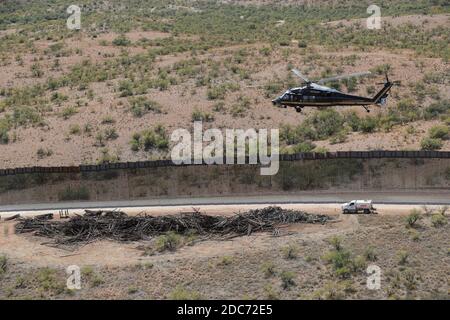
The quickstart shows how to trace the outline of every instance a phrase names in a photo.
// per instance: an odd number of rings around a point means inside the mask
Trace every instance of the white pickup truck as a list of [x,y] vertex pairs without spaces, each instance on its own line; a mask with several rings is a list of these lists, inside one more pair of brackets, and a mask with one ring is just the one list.
[[344,214],[356,214],[360,213],[369,214],[375,214],[377,213],[375,208],[373,207],[372,200],[353,200],[349,202],[342,205],[342,210]]

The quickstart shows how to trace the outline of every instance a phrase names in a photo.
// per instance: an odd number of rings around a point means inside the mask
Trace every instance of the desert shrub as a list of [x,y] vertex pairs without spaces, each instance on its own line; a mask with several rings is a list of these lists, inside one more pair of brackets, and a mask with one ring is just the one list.
[[449,135],[449,129],[447,126],[441,125],[437,125],[430,128],[428,134],[429,132],[429,137],[432,139],[447,139]]
[[7,270],[7,266],[8,260],[6,256],[4,255],[0,255],[0,275],[4,274]]
[[168,300],[199,300],[202,298],[200,293],[196,291],[187,290],[187,289],[181,286],[177,286],[170,294],[168,298],[170,299]]
[[58,193],[58,198],[60,201],[77,200],[89,200],[90,196],[88,188],[84,186],[73,187],[69,186],[63,190]]
[[[286,125],[281,127],[280,137],[286,144],[290,145],[312,140],[324,140],[341,132],[344,121],[344,117],[339,114],[338,112],[333,109],[328,109],[319,111],[307,117],[301,124],[294,128],[292,126]],[[311,148],[309,151],[315,148]]]
[[117,121],[110,115],[105,116],[102,120],[101,123],[102,124],[113,124]]
[[290,245],[282,249],[283,255],[285,259],[296,259],[298,255],[298,252],[299,250],[297,246],[293,244],[290,244]]
[[213,111],[216,112],[221,112],[225,110],[225,103],[222,101],[215,103],[213,107],[212,108]]
[[364,256],[366,260],[371,261],[373,262],[377,260],[377,254],[374,247],[372,246],[370,246],[366,248],[364,252]]
[[230,111],[231,115],[235,118],[239,117],[243,117],[245,116],[245,112],[249,109],[250,103],[250,102],[249,98],[241,96],[240,96],[236,102],[231,107]]
[[274,276],[276,273],[276,269],[274,264],[272,263],[274,262],[266,262],[264,263],[263,263],[261,268],[263,273],[265,274],[263,275],[267,278]]
[[165,150],[168,148],[169,144],[168,136],[164,127],[159,125],[154,129],[148,129],[143,131],[139,133],[134,134],[130,143],[132,151],[137,151],[141,149],[147,151],[155,149],[160,150]]
[[415,222],[419,221],[422,217],[420,210],[416,209],[412,209],[410,213],[406,218],[406,223],[408,227],[412,227],[417,223]]
[[359,129],[363,132],[366,133],[370,133],[374,132],[377,126],[377,122],[375,118],[373,117],[367,117],[360,119],[359,125]]
[[345,299],[346,295],[355,291],[350,282],[346,280],[345,281],[335,282],[329,282],[325,284],[323,288],[315,291],[312,296],[313,299],[328,300],[338,300]]
[[295,153],[312,152],[316,147],[317,146],[310,141],[306,141],[304,142],[299,143],[293,147],[292,151]]
[[317,134],[317,139],[326,139],[334,135],[339,132],[342,128],[344,120],[342,116],[338,112],[333,109],[328,109],[324,110],[321,110],[315,113],[305,121],[313,126],[314,129]]
[[417,230],[413,229],[410,229],[408,232],[408,233],[413,241],[419,241],[420,239],[420,234]]
[[214,121],[214,116],[208,112],[204,112],[200,110],[196,109],[194,109],[194,110],[192,113],[191,118],[193,122],[195,121],[199,121],[210,122]]
[[435,139],[428,137],[426,137],[421,140],[421,146],[422,150],[438,150],[442,148],[443,144],[442,140],[440,139]]
[[135,93],[133,91],[134,87],[133,82],[127,79],[128,80],[123,80],[119,82],[119,86],[118,89],[120,92],[120,97],[126,97],[131,96]]
[[342,239],[338,236],[333,236],[328,240],[329,244],[333,246],[335,250],[339,251],[340,250],[342,249]]
[[208,99],[211,100],[224,99],[225,97],[226,90],[225,87],[221,86],[217,87],[213,87],[209,89],[208,88],[207,95]]
[[357,256],[353,259],[351,252],[342,247],[341,238],[337,236],[335,236],[328,240],[331,245],[333,246],[333,250],[329,251],[322,256],[322,258],[327,264],[331,264],[336,275],[341,278],[349,278],[354,272],[360,271],[364,269],[366,265],[366,258],[363,256]]
[[295,276],[296,275],[292,272],[288,271],[284,271],[280,273],[280,278],[282,282],[282,288],[286,290],[293,286],[295,286],[295,280],[294,282]]
[[62,110],[61,115],[65,120],[66,120],[73,116],[74,115],[78,113],[78,110],[74,107],[66,107]]
[[375,94],[376,90],[374,86],[371,85],[367,87],[366,91],[368,95],[371,95]]
[[119,137],[118,133],[117,133],[115,128],[106,128],[104,131],[104,138],[107,140],[114,140],[118,138]]
[[181,236],[177,234],[174,232],[169,232],[166,234],[158,237],[155,242],[155,249],[159,252],[172,251],[176,250],[181,243]]
[[398,258],[398,262],[400,265],[404,265],[408,262],[409,254],[408,252],[404,250],[399,250],[397,254]]
[[398,102],[396,110],[391,112],[395,112],[396,111],[397,113],[396,115],[399,123],[404,124],[408,122],[415,121],[419,120],[422,117],[421,110],[416,104],[414,100],[410,98],[406,98],[408,99],[403,99]]
[[9,140],[9,136],[7,131],[6,130],[4,131],[0,131],[0,144],[8,144]]
[[134,133],[130,142],[131,150],[136,152],[140,150],[141,146],[141,141],[140,143],[141,135],[140,133],[135,133],[135,135]]
[[277,94],[280,94],[283,89],[284,89],[284,85],[282,81],[278,80],[277,81],[273,81],[269,83],[264,86],[265,93],[265,97],[268,98],[273,96]]
[[217,264],[217,266],[227,266],[232,264],[233,260],[233,258],[229,256],[223,256],[219,261]]
[[234,83],[226,83],[228,84],[223,84],[209,88],[207,92],[207,98],[210,100],[222,100],[224,99],[227,92],[231,91],[233,92],[239,90],[239,85]]
[[431,218],[432,225],[435,227],[440,227],[446,224],[447,222],[447,220],[445,216],[441,214],[433,214]]
[[128,46],[132,43],[131,42],[124,34],[121,34],[112,41],[112,44],[116,46]]
[[116,154],[110,154],[109,149],[107,148],[103,148],[101,151],[101,155],[99,159],[97,161],[98,164],[104,164],[115,163],[119,161],[120,159],[118,155]]
[[161,113],[162,109],[161,105],[154,101],[146,98],[144,97],[139,97],[135,98],[130,98],[128,101],[130,105],[130,110],[132,114],[136,117],[141,117],[144,115],[149,112]]
[[41,78],[44,74],[40,65],[36,63],[31,66],[31,71],[32,77],[39,78]]
[[344,130],[342,130],[339,132],[334,136],[330,139],[330,143],[333,144],[337,144],[346,142],[347,138],[347,132]]
[[96,135],[95,140],[95,145],[99,147],[104,147],[105,145],[105,137],[103,133],[102,132],[98,132]]
[[383,75],[389,72],[391,68],[391,65],[389,64],[381,64],[383,65],[378,65],[370,69],[371,72],[379,75]]
[[36,279],[38,283],[39,289],[43,292],[49,292],[59,294],[63,293],[65,289],[65,284],[63,280],[58,279],[57,270],[45,267],[38,270],[36,275]]
[[351,276],[352,270],[352,264],[351,253],[343,248],[338,250],[333,250],[326,253],[323,257],[326,263],[331,264],[337,276],[343,278],[347,278]]
[[264,288],[265,295],[267,300],[279,300],[279,293],[271,286],[273,285],[267,284]]
[[39,159],[43,159],[43,158],[51,156],[53,153],[54,152],[50,149],[45,149],[41,147],[37,151],[37,155]]
[[352,111],[345,114],[344,119],[347,125],[355,132],[359,131],[360,125],[360,121],[361,121],[358,115],[353,111]]
[[427,120],[435,119],[439,117],[439,116],[450,112],[450,100],[442,100],[432,104],[425,108],[424,113],[424,118]]
[[354,92],[355,91],[357,87],[357,83],[358,83],[356,78],[348,78],[341,81],[346,85],[348,91],[350,92]]
[[70,125],[69,129],[69,133],[72,135],[79,135],[81,133],[81,129],[79,125],[77,124],[74,124]]

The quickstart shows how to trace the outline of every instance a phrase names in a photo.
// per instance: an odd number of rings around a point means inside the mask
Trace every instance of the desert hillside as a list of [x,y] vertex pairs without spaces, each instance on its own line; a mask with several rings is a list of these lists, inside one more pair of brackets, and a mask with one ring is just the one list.
[[[282,1],[237,1],[80,1],[82,23],[81,30],[68,30],[66,26],[68,1],[3,1],[0,6],[0,167],[69,165],[165,158],[170,154],[170,133],[177,128],[191,129],[193,121],[203,121],[204,128],[280,128],[283,152],[361,150],[450,150],[449,29],[449,6],[430,5],[429,1],[388,1],[382,5],[383,24],[381,30],[368,30],[365,26],[367,3],[356,1],[336,2]],[[300,114],[291,109],[280,109],[273,106],[271,100],[300,82],[289,71],[295,66],[312,79],[370,70],[373,76],[327,84],[344,92],[373,97],[381,87],[387,72],[392,80],[400,80],[401,84],[393,89],[387,107],[373,107],[369,115],[361,107],[345,107],[322,110],[309,109]]]

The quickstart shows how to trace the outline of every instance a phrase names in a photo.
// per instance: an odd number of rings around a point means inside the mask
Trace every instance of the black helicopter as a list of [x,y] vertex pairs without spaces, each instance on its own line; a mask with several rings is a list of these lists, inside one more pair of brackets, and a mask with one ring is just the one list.
[[353,77],[357,77],[370,75],[370,72],[357,73],[329,78],[321,79],[315,82],[311,81],[295,68],[291,71],[306,83],[305,87],[292,88],[288,90],[282,95],[271,102],[276,106],[283,107],[294,107],[297,112],[301,112],[304,107],[316,107],[321,108],[335,106],[348,106],[361,105],[367,112],[371,112],[367,106],[374,105],[382,106],[386,104],[388,95],[391,89],[395,85],[400,82],[390,82],[386,73],[386,81],[383,88],[372,98],[357,96],[343,93],[339,91],[322,85],[325,83]]

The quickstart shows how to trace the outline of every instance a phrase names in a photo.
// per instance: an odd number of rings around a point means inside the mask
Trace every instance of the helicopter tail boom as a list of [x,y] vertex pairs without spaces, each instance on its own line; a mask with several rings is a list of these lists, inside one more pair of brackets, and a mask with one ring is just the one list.
[[384,85],[384,86],[376,95],[372,100],[373,104],[379,104],[384,105],[389,92],[392,88],[394,85],[394,83],[387,81]]

